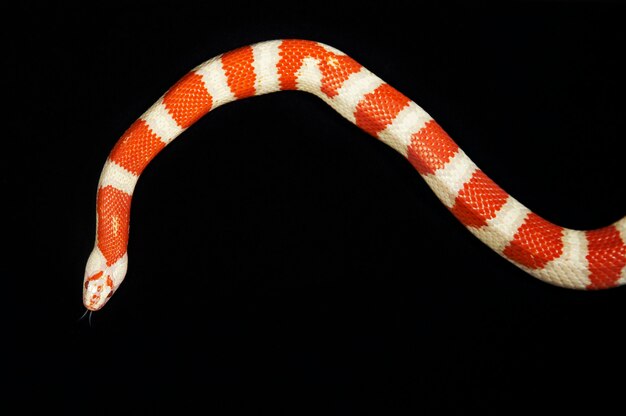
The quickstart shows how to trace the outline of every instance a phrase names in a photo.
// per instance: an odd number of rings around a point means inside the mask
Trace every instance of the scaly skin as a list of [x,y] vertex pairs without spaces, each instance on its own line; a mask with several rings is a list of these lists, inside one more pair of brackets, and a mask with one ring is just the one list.
[[93,311],[101,309],[124,279],[128,263],[127,249],[131,199],[138,177],[153,157],[182,132],[209,111],[230,101],[282,90],[300,90],[315,94],[351,122],[405,156],[452,214],[482,241],[496,252],[535,277],[552,284],[573,289],[603,289],[626,284],[626,217],[609,226],[594,231],[575,231],[552,224],[524,207],[485,175],[430,116],[413,102],[340,51],[316,42],[300,40],[279,40],[263,42],[231,51],[199,65],[178,82],[124,133],[112,150],[103,169],[98,188],[96,243],[86,266],[83,300],[86,307]]

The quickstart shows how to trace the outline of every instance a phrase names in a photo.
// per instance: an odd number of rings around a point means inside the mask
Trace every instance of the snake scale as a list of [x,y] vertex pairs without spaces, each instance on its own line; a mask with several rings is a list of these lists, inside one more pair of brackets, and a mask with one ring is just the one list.
[[231,101],[283,90],[299,90],[315,94],[352,123],[405,156],[451,213],[473,234],[496,252],[534,277],[558,286],[583,290],[612,288],[626,283],[626,217],[606,227],[589,231],[572,230],[555,225],[527,209],[485,175],[431,117],[415,103],[342,52],[318,42],[289,39],[262,42],[228,52],[200,64],[176,83],[125,132],[110,152],[100,176],[96,201],[96,242],[87,262],[84,279],[83,302],[88,311],[100,310],[124,280],[128,264],[127,248],[132,194],[140,174],[151,160],[168,144],[209,111]]

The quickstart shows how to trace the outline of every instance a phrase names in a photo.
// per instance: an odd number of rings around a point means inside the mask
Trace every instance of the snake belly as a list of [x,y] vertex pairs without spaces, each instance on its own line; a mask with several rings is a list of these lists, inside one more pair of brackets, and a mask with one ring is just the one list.
[[588,231],[572,230],[553,224],[526,208],[485,175],[431,117],[419,106],[351,58],[336,49],[318,42],[303,40],[273,40],[239,48],[206,61],[189,72],[128,128],[112,149],[102,170],[97,193],[96,244],[88,260],[84,279],[83,302],[88,310],[100,310],[125,278],[128,262],[127,249],[132,195],[139,176],[151,160],[168,144],[209,111],[231,101],[283,90],[299,90],[315,94],[349,121],[402,154],[415,168],[449,211],[472,233],[494,251],[531,275],[553,285],[581,290],[610,288],[626,283],[626,217],[606,227]]

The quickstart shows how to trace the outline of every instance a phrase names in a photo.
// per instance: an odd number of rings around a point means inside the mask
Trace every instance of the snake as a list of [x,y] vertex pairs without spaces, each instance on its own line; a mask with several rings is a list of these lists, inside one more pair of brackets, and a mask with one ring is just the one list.
[[208,112],[226,103],[254,96],[285,90],[297,90],[311,93],[320,98],[350,122],[403,155],[413,166],[447,209],[473,234],[495,252],[532,276],[550,284],[570,289],[589,290],[617,287],[626,283],[626,217],[602,228],[584,231],[561,227],[537,215],[506,192],[477,167],[431,116],[411,100],[344,53],[328,45],[311,40],[284,39],[261,42],[226,52],[200,64],[181,78],[123,133],[107,157],[99,179],[96,198],[96,232],[95,245],[87,260],[83,284],[83,305],[90,311],[100,310],[120,286],[127,272],[131,199],[139,176],[153,158],[178,136]]

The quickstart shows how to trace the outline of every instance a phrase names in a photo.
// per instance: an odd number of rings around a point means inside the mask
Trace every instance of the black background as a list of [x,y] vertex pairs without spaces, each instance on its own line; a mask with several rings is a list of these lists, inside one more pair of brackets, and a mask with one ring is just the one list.
[[80,322],[83,269],[94,240],[96,184],[106,156],[121,133],[175,81],[200,62],[236,47],[277,37],[321,40],[347,53],[426,109],[489,176],[535,212],[560,225],[582,229],[605,226],[626,213],[624,182],[625,85],[623,55],[626,38],[625,7],[603,4],[518,4],[514,8],[406,5],[260,4],[253,8],[235,3],[219,11],[208,2],[202,8],[188,5],[87,9],[25,6],[6,18],[18,24],[5,35],[9,115],[0,162],[5,237],[3,306],[9,305],[2,395],[17,402],[24,414],[35,410],[68,414],[149,414],[161,411],[259,414],[416,414],[593,409],[596,415],[623,408],[625,289],[588,293],[555,288],[527,276],[474,238],[444,208],[414,170],[399,154],[357,129],[315,97],[294,91],[231,103],[206,116],[160,154],[143,173],[134,194],[127,279],[105,309]]

